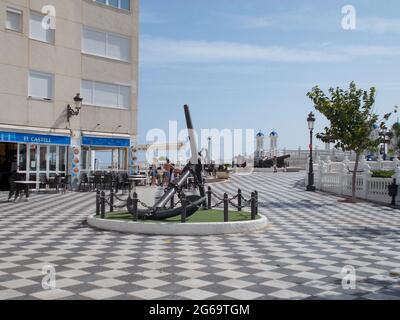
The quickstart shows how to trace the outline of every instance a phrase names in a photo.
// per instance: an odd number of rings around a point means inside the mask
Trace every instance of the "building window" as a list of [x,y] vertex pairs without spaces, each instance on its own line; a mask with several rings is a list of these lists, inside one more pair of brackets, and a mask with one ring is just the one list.
[[19,144],[18,147],[18,157],[19,171],[26,171],[27,169],[27,145],[25,144]]
[[111,6],[117,8],[126,10],[130,10],[130,0],[95,0],[96,2],[101,3],[105,5]]
[[53,100],[53,75],[51,74],[34,71],[30,71],[29,76],[29,97],[40,99],[49,100]]
[[84,26],[83,31],[82,47],[83,53],[91,54],[118,60],[129,62],[131,54],[131,42],[129,38],[119,35],[112,33],[95,30]]
[[11,30],[18,32],[22,32],[22,11],[14,9],[8,8],[7,7],[6,14],[6,29]]
[[45,16],[37,13],[31,12],[30,15],[30,38],[36,40],[37,40],[48,43],[54,43],[54,30],[50,28],[46,27],[44,27],[42,21]]
[[130,108],[130,104],[131,96],[130,92],[131,88],[128,86],[124,86],[104,83],[92,81],[83,80],[81,90],[83,99],[85,104],[89,105],[109,107],[114,107],[128,109]]
[[62,146],[59,146],[59,163],[58,170],[64,172],[66,171],[66,147]]

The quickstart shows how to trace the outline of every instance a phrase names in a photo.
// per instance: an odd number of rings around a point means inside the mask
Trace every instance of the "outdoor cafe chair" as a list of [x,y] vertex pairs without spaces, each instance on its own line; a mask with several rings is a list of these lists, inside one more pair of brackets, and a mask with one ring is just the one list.
[[113,186],[113,177],[111,173],[107,173],[104,175],[103,182],[103,189],[107,189],[108,190],[112,188]]
[[71,175],[66,175],[63,180],[60,181],[60,188],[61,188],[63,193],[67,193],[66,192],[68,189],[72,191],[72,182]]
[[91,184],[91,190],[96,190],[102,187],[102,173],[100,172],[96,172],[94,175],[93,179],[90,184]]
[[50,182],[47,177],[46,175],[41,175],[39,179],[39,190],[43,189],[47,189],[47,188],[50,184]]
[[116,191],[117,193],[119,189],[122,189],[123,192],[126,192],[128,188],[129,189],[131,184],[128,178],[129,178],[127,173],[120,173],[117,178],[117,182]]
[[60,175],[56,174],[50,184],[50,187],[55,190],[56,193],[58,193],[60,189],[61,183],[61,179]]
[[87,173],[82,173],[80,177],[79,190],[80,191],[88,191],[89,182],[88,178]]

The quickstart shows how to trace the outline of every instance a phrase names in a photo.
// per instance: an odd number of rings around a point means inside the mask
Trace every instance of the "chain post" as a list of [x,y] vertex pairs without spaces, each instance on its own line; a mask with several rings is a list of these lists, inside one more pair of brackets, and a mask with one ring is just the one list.
[[106,200],[105,197],[105,193],[103,190],[101,193],[101,198],[100,196],[101,202],[101,219],[105,219],[105,204]]
[[255,196],[254,191],[251,195],[251,220],[255,220],[256,215],[255,212]]
[[256,191],[254,192],[255,198],[255,214],[257,217],[258,213],[258,191]]
[[212,206],[212,190],[210,186],[208,187],[207,196],[207,209],[210,210],[211,210]]
[[181,223],[186,223],[187,211],[187,203],[186,196],[183,194],[181,198],[182,205],[181,218]]
[[134,221],[138,221],[138,196],[136,192],[134,192],[133,195],[133,200],[132,198],[133,204],[133,219]]
[[228,195],[226,192],[224,195],[224,222],[228,222],[229,220],[229,214],[228,209],[229,211],[229,200]]
[[238,189],[238,211],[241,212],[242,210],[242,193],[241,189]]
[[110,194],[110,211],[111,213],[114,212],[114,192],[113,187],[111,187]]
[[100,216],[100,192],[97,188],[96,195],[96,216]]

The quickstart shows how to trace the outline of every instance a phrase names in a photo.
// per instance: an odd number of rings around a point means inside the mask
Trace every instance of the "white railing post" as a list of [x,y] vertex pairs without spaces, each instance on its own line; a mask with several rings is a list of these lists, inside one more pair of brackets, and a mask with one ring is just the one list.
[[395,171],[397,167],[398,169],[400,162],[400,161],[396,156],[393,160],[393,168]]
[[318,167],[317,176],[315,181],[316,183],[316,188],[319,190],[323,189],[322,188],[322,184],[323,166],[323,161],[322,161],[320,156],[317,157]]
[[378,157],[378,166],[379,170],[382,170],[383,168],[383,157],[384,156],[380,155]]
[[338,193],[339,195],[343,195],[343,187],[344,179],[346,174],[346,170],[344,165],[345,164],[341,163],[341,167],[339,168],[338,177],[339,184],[338,187]]
[[326,162],[325,160],[327,171],[325,172],[330,173],[331,171],[331,163],[330,156],[327,156],[326,158]]
[[350,162],[349,158],[347,154],[345,154],[344,158],[343,163],[345,167],[345,168],[349,168],[350,164]]
[[[396,178],[396,182],[399,188],[398,191],[399,189],[396,199],[396,205],[399,205],[400,203],[400,166],[397,166],[395,169],[395,175],[394,177]],[[396,159],[398,160],[397,157]]]
[[361,166],[363,169],[363,177],[362,182],[363,180],[362,192],[361,196],[363,199],[367,199],[368,193],[368,188],[369,184],[368,181],[370,176],[370,172],[368,164],[367,164],[365,159],[364,156],[361,160]]

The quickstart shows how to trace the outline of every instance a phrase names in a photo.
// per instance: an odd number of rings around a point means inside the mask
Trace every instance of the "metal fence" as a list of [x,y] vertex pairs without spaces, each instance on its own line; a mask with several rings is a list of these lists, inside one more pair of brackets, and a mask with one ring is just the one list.
[[[175,202],[175,198],[171,199],[168,209],[176,208],[179,204],[181,207],[181,223],[187,222],[187,208],[190,206],[196,206],[201,210],[223,209],[224,217],[224,222],[229,222],[229,208],[231,207],[235,208],[238,212],[242,212],[244,208],[250,208],[250,216],[251,220],[256,220],[258,213],[259,204],[257,191],[252,192],[250,198],[246,199],[243,195],[242,191],[239,188],[237,194],[230,196],[226,193],[220,195],[213,191],[211,187],[208,187],[206,198],[204,202],[199,205],[190,201],[183,192],[178,202]],[[139,200],[136,192],[130,193],[129,194],[128,198],[122,198],[116,194],[112,189],[109,192],[97,190],[96,197],[96,215],[102,219],[106,219],[106,212],[113,213],[117,209],[122,209],[127,208],[129,202],[132,204],[133,212],[131,212],[133,221],[138,221],[138,211],[139,205],[151,212],[154,208]]]

